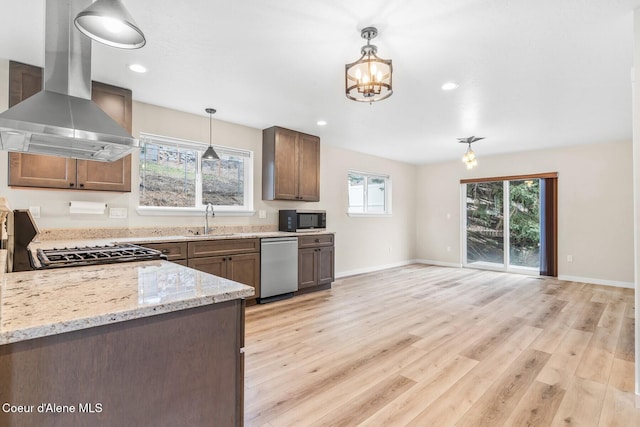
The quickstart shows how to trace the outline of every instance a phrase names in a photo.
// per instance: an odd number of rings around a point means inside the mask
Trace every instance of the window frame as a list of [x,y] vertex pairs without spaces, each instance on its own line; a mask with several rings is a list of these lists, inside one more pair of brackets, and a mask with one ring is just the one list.
[[[351,217],[392,217],[392,179],[390,174],[366,172],[353,169],[349,169],[347,172],[347,215]],[[385,185],[384,212],[368,212],[368,183],[370,178],[375,178],[384,180]],[[349,177],[352,175],[358,175],[364,177],[363,202],[363,212],[355,212],[351,211],[349,184]]]
[[[136,211],[141,215],[172,216],[191,216],[202,215],[206,207],[202,202],[202,155],[209,145],[201,142],[140,132],[140,147],[147,143],[174,146],[182,149],[193,150],[197,154],[195,177],[195,207],[140,206],[140,193],[138,189],[138,204]],[[254,160],[254,153],[250,150],[211,144],[218,155],[233,155],[245,158],[244,171],[244,206],[220,205],[214,205],[216,215],[223,216],[251,216],[255,215],[254,206],[253,188]],[[138,157],[138,169],[142,160]],[[140,179],[140,171],[138,171],[138,179]]]

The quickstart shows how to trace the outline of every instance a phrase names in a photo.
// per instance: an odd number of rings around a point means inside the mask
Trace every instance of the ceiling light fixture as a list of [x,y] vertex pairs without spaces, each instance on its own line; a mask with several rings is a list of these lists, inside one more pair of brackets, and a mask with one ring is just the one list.
[[132,71],[138,73],[145,73],[147,72],[147,68],[140,64],[130,64],[128,68]]
[[361,30],[361,37],[367,40],[367,44],[361,48],[361,52],[362,56],[355,62],[345,65],[345,85],[347,98],[355,101],[371,103],[385,99],[392,95],[392,61],[382,59],[376,56],[377,50],[376,46],[370,44],[370,40],[376,37],[379,31],[374,27],[367,27]]
[[318,126],[325,126],[327,125],[327,121],[323,120],[318,120],[317,123]]
[[215,151],[212,146],[212,115],[216,113],[216,110],[212,108],[206,108],[205,111],[209,114],[210,122],[210,131],[209,140],[210,144],[204,153],[202,157],[202,161],[209,161],[219,159],[219,157]]
[[76,27],[84,34],[96,41],[114,47],[129,49],[141,48],[146,42],[145,36],[135,22],[133,18],[124,5],[121,0],[97,0],[77,15],[74,21]]
[[474,136],[471,136],[466,138],[458,138],[458,142],[468,144],[468,147],[466,152],[462,158],[462,160],[466,165],[467,169],[471,169],[477,166],[477,161],[476,156],[474,152],[471,148],[471,144],[480,140],[485,139],[483,136],[478,138]]
[[449,91],[457,89],[459,86],[457,83],[453,82],[445,82],[441,87],[441,89],[445,91]]

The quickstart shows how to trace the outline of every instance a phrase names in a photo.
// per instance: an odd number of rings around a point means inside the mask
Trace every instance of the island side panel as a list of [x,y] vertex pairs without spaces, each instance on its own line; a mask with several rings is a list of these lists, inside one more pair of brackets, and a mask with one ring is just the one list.
[[[244,337],[244,300],[235,300],[205,306],[0,346],[0,404],[33,406],[33,413],[13,413],[0,410],[0,426],[58,425],[63,426],[89,425],[220,426],[242,425],[243,371],[240,351]],[[41,403],[61,405],[66,409],[75,408],[75,413],[37,413]]]

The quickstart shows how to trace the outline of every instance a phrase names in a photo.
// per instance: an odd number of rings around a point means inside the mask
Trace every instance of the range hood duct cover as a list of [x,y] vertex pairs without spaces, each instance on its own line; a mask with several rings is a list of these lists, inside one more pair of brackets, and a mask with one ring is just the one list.
[[32,96],[0,114],[0,147],[4,150],[103,161],[115,161],[125,156],[138,148],[138,141],[112,119],[96,104],[91,99],[91,41],[74,28],[73,21],[76,14],[91,4],[91,0],[74,0],[66,1],[46,0],[44,90]]

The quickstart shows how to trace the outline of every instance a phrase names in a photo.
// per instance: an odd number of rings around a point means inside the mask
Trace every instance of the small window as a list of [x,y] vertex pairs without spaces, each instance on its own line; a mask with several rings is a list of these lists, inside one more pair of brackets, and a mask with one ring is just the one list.
[[208,203],[212,203],[215,207],[216,212],[245,212],[252,211],[252,169],[253,165],[252,152],[214,145],[215,152],[220,156],[219,160],[201,162],[201,157],[208,145],[200,143],[141,133],[140,160],[140,178],[139,207],[149,211],[199,211]]
[[390,176],[386,175],[349,171],[348,176],[348,184],[349,190],[348,194],[349,200],[349,204],[348,213],[355,215],[386,215],[391,214],[391,180]]

